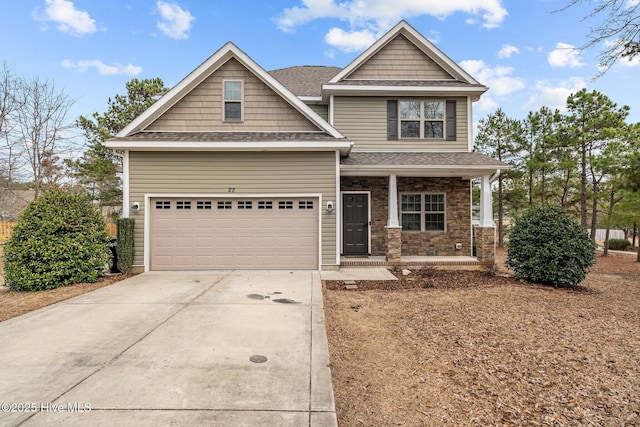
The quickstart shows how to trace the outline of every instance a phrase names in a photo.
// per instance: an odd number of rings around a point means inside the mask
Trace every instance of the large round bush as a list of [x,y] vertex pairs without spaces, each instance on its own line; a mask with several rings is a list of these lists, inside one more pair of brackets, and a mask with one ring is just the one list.
[[515,271],[516,278],[531,283],[537,283],[559,287],[569,287],[574,286],[584,280],[589,269],[595,262],[595,245],[577,221],[560,207],[547,205],[530,208],[513,227],[509,235],[509,244],[507,255],[506,265]]
[[6,242],[4,249],[5,265],[5,284],[15,290],[33,291],[51,289],[76,283],[94,282],[103,275],[109,260],[108,235],[103,218],[87,197],[58,189],[54,189],[46,193],[30,204],[22,214],[12,232],[11,238]]

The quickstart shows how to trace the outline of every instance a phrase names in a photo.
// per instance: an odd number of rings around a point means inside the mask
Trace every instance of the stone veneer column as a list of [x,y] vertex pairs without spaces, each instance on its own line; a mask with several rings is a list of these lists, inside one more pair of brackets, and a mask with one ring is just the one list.
[[483,227],[475,226],[475,233],[476,257],[480,262],[487,264],[495,264],[495,247],[496,243],[495,234],[495,227]]
[[400,261],[402,245],[401,233],[402,229],[399,225],[398,212],[397,183],[396,175],[389,175],[388,208],[388,220],[386,228],[387,230],[387,246],[386,257],[387,261]]
[[387,226],[387,245],[386,260],[392,262],[396,262],[400,261],[401,255],[402,242],[401,237],[402,228],[398,226]]

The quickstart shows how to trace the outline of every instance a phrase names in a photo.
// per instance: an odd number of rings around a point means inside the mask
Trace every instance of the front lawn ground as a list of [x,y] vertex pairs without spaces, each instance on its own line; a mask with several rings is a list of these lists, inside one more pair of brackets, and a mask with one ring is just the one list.
[[[541,425],[640,425],[640,263],[635,262],[635,255],[611,255],[605,259],[598,253],[597,264],[578,289],[568,290],[522,284],[509,277],[492,277],[483,272],[456,272],[428,271],[403,277],[401,282],[359,283],[360,290],[346,291],[341,283],[326,283],[324,296],[331,365],[338,420],[341,426]],[[504,261],[504,252],[499,252],[500,263]]]

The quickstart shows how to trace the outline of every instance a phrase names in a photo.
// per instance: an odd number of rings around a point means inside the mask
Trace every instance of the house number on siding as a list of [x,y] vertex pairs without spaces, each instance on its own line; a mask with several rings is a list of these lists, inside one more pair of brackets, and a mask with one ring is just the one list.
[[235,188],[233,187],[229,187],[228,190],[229,193],[233,193],[235,192]]

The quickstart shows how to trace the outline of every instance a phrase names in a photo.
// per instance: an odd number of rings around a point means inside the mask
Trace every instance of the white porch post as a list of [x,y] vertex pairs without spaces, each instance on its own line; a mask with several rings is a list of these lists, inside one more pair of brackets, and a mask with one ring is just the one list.
[[479,227],[494,227],[495,225],[493,220],[492,201],[492,196],[490,179],[490,175],[484,175],[481,179],[480,213],[480,220]]
[[388,206],[388,227],[399,227],[398,211],[397,188],[397,180],[396,175],[389,175],[389,183]]
[[495,263],[495,224],[493,220],[491,182],[490,175],[483,175],[481,179],[480,217],[479,227],[475,227],[475,238],[476,256],[478,260],[484,263],[492,265]]

